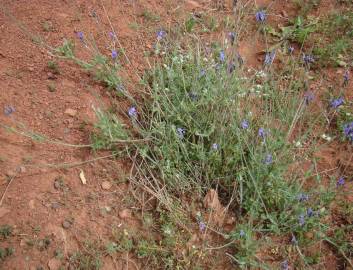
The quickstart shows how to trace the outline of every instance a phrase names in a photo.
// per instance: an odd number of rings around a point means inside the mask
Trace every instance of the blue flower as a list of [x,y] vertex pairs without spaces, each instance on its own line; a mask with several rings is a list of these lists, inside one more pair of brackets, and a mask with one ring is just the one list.
[[309,199],[309,195],[308,195],[304,193],[299,193],[301,194],[298,194],[297,198],[299,202],[302,202],[310,200]]
[[82,42],[84,40],[84,36],[83,32],[79,31],[78,33],[77,31],[77,36]]
[[313,101],[315,96],[314,96],[313,92],[309,91],[307,91],[304,95],[304,101],[307,106],[311,101]]
[[136,107],[132,106],[128,109],[128,115],[132,118],[136,118],[137,116],[137,111]]
[[312,208],[308,208],[307,211],[307,215],[308,217],[312,217],[314,214],[314,210],[313,212]]
[[340,177],[337,182],[337,187],[342,186],[346,183],[345,182],[344,177]]
[[219,145],[217,143],[213,143],[212,145],[212,149],[216,151],[219,149]]
[[261,23],[265,22],[267,16],[264,10],[259,10],[261,11],[256,12],[255,16],[256,20],[257,21]]
[[112,59],[116,59],[118,55],[118,52],[116,50],[112,50],[111,57],[112,55]]
[[229,32],[228,35],[230,39],[231,43],[231,45],[233,45],[235,41],[236,35],[236,33],[234,32]]
[[221,62],[225,62],[225,53],[222,49],[222,51],[220,51],[219,58]]
[[199,224],[199,229],[202,233],[203,232],[206,230],[206,224],[202,221],[200,221]]
[[344,98],[342,97],[340,97],[331,101],[331,107],[335,109],[336,109],[344,103]]
[[264,63],[266,65],[271,65],[273,62],[276,55],[276,51],[274,49],[272,52],[268,52],[265,54],[265,58]]
[[287,260],[286,260],[282,262],[281,265],[281,270],[289,270],[289,265]]
[[5,106],[4,110],[4,114],[7,116],[8,116],[15,112],[15,110],[13,106],[9,105],[10,106]]
[[239,235],[240,237],[244,237],[245,235],[245,234],[244,230],[240,230]]
[[258,132],[258,136],[262,138],[263,139],[265,139],[266,135],[266,132],[263,128],[259,128]]
[[273,160],[273,158],[271,154],[267,154],[265,157],[264,162],[263,160],[264,164],[268,165],[272,164]]
[[244,119],[241,123],[242,130],[243,129],[248,129],[249,127],[249,122],[248,121]]
[[302,213],[300,216],[299,214],[298,222],[299,220],[299,225],[302,226],[304,226],[305,222],[305,217]]
[[351,140],[349,141],[353,142],[353,121],[349,123],[348,123],[343,126],[343,130],[344,134],[348,140]]
[[304,63],[308,65],[315,62],[315,60],[313,56],[311,55],[303,54],[303,59]]
[[176,131],[177,131],[177,136],[180,138],[178,139],[183,139],[186,132],[187,131],[183,128],[179,127]]
[[288,53],[291,54],[295,51],[293,50],[295,50],[293,46],[290,46],[288,49]]
[[161,30],[157,32],[157,40],[161,40],[168,34],[163,30]]

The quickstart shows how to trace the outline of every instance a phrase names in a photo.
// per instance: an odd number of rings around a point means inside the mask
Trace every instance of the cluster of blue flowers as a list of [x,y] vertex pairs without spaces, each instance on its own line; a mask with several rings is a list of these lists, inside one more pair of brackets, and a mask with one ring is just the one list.
[[353,121],[344,125],[343,130],[345,136],[349,141],[353,142]]

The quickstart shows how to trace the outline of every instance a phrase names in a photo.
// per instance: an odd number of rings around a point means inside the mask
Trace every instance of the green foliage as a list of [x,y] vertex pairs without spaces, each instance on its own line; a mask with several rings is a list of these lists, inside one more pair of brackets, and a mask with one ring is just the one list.
[[353,12],[343,12],[339,13],[335,12],[321,19],[318,29],[318,35],[309,42],[315,45],[313,51],[317,58],[320,64],[324,66],[330,65],[339,66],[348,66],[347,62],[350,58],[353,52]]
[[13,227],[7,224],[3,225],[1,225],[0,228],[0,240],[4,240],[9,238],[12,235]]
[[269,25],[264,26],[264,31],[276,37],[281,41],[286,40],[299,43],[301,45],[305,42],[311,33],[315,32],[317,26],[317,20],[312,20],[306,23],[302,16],[298,16],[297,18],[292,21],[290,21],[290,25],[282,27],[280,27],[280,32],[279,32]]
[[48,61],[48,64],[47,65],[49,69],[54,74],[60,74],[59,66],[58,65],[56,61]]
[[99,270],[103,266],[102,259],[102,248],[99,243],[95,242],[91,242],[89,241],[85,243],[84,242],[84,247],[82,250],[75,252],[71,257],[70,255],[69,261],[70,267],[74,267],[74,269],[81,270]]

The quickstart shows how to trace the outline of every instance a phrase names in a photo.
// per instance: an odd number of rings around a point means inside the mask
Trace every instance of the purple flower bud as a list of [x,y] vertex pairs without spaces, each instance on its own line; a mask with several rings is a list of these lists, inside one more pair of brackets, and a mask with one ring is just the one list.
[[8,116],[15,112],[15,110],[13,106],[9,105],[10,106],[5,106],[4,110],[4,114],[7,116]]
[[177,131],[177,136],[180,138],[178,139],[183,139],[186,132],[187,131],[183,128],[179,127],[176,131]]
[[345,183],[344,177],[340,177],[337,182],[337,187],[343,186]]
[[265,54],[265,58],[264,63],[266,65],[270,65],[272,64],[274,60],[276,55],[276,51],[274,49],[272,52],[268,52]]
[[343,126],[343,130],[344,134],[349,141],[353,142],[353,121],[349,123],[348,123]]
[[225,62],[225,53],[222,49],[222,51],[220,51],[219,58],[221,62]]
[[304,95],[304,101],[306,105],[309,105],[310,102],[314,100],[314,96],[313,92],[309,91],[307,91]]
[[258,136],[262,138],[263,139],[265,139],[266,135],[266,132],[263,128],[259,128],[258,132]]
[[264,162],[263,160],[264,164],[268,165],[272,164],[273,160],[273,158],[271,154],[267,154],[265,157]]
[[289,265],[287,260],[286,260],[282,262],[281,265],[281,270],[289,270]]
[[305,217],[302,213],[300,216],[299,214],[298,222],[299,220],[299,225],[302,226],[304,226],[305,222]]
[[213,143],[212,145],[212,149],[216,151],[219,149],[219,145],[217,143]]
[[297,197],[298,201],[301,202],[308,201],[309,199],[309,195],[308,195],[304,193],[300,193]]
[[163,39],[167,34],[164,30],[161,30],[157,32],[157,40],[159,40],[159,41]]
[[243,129],[248,129],[249,127],[249,122],[247,120],[243,120],[241,123],[242,130]]
[[205,232],[206,228],[206,224],[202,221],[200,221],[199,224],[199,229],[202,233]]
[[128,109],[128,115],[132,118],[136,118],[137,116],[137,111],[136,107],[132,106]]
[[84,40],[84,36],[83,32],[79,31],[78,33],[77,31],[77,36],[82,42]]
[[295,47],[290,46],[288,49],[288,53],[291,54],[293,53],[295,49],[293,48]]
[[312,217],[314,214],[314,210],[313,212],[312,208],[308,208],[307,211],[307,215],[308,217]]
[[234,32],[229,32],[228,35],[231,42],[231,45],[233,45],[235,41],[236,35],[236,33]]
[[259,10],[261,11],[256,12],[255,16],[256,20],[257,21],[261,23],[265,22],[267,16],[264,10]]
[[110,33],[109,31],[109,36],[112,40],[116,39],[116,34],[115,33],[111,31]]
[[315,62],[315,60],[313,56],[311,55],[303,54],[303,60],[306,65],[308,65]]
[[331,107],[335,109],[336,109],[340,106],[343,105],[344,101],[344,98],[342,97],[340,97],[331,101]]
[[112,50],[111,57],[112,55],[112,59],[116,59],[118,55],[118,52],[116,50]]

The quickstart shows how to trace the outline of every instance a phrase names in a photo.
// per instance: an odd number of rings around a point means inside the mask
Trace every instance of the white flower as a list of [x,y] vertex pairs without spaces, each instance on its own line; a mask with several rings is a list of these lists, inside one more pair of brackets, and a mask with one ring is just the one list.
[[322,133],[321,138],[329,142],[332,141],[332,137],[329,136],[325,134],[323,134]]

